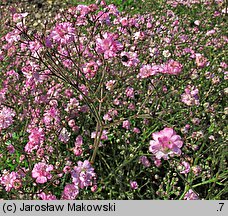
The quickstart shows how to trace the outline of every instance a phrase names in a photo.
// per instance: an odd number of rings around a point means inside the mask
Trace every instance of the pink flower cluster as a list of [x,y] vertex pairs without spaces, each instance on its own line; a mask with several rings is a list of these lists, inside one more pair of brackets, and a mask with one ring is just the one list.
[[142,67],[140,69],[140,73],[138,75],[139,78],[147,78],[151,76],[156,75],[158,73],[160,73],[172,75],[179,75],[182,71],[183,67],[182,64],[177,61],[174,61],[172,58],[165,63],[160,65],[148,65],[150,64],[142,65]]
[[35,63],[31,61],[25,63],[27,64],[23,67],[22,66],[22,70],[21,68],[22,72],[27,79],[30,84],[33,81],[40,81],[40,76],[38,72],[39,68],[40,69],[38,64]]
[[59,44],[63,44],[61,45],[67,44],[73,41],[74,39],[75,33],[75,29],[72,25],[72,23],[68,22],[65,22],[57,24],[52,32],[51,31],[50,37],[53,41],[58,43]]
[[183,66],[179,62],[175,61],[172,59],[171,59],[163,65],[163,68],[162,73],[167,74],[173,75],[177,75],[181,73],[182,71]]
[[98,64],[96,62],[92,61],[91,61],[87,63],[82,67],[84,68],[82,68],[84,75],[85,73],[85,77],[88,79],[91,79],[95,76],[98,69]]
[[130,126],[131,124],[129,120],[125,120],[124,122],[123,120],[122,127],[128,130],[130,129]]
[[36,183],[44,184],[45,183],[52,178],[52,174],[49,172],[53,170],[53,165],[49,165],[43,162],[40,162],[35,164],[33,169],[32,172],[32,177],[36,179]]
[[143,166],[148,167],[152,166],[151,165],[151,164],[147,157],[145,156],[140,156],[139,161],[139,162],[143,164]]
[[196,105],[197,107],[199,104],[199,96],[198,94],[199,92],[197,88],[193,86],[188,85],[185,89],[185,94],[184,92],[181,96],[181,101],[187,105],[190,106]]
[[46,109],[44,113],[43,121],[46,127],[46,128],[50,128],[54,126],[58,126],[60,122],[60,113],[57,107],[54,106],[49,109]]
[[[107,133],[108,135],[108,131],[107,130],[103,130],[101,136],[100,140],[101,139],[102,140],[107,140],[108,138]],[[95,131],[91,133],[91,138],[94,138],[92,139],[96,138],[96,131]],[[101,132],[98,132],[97,135],[98,137],[98,134]]]
[[80,156],[81,155],[83,151],[81,145],[82,147],[83,141],[83,139],[81,135],[77,136],[77,137],[75,141],[75,148],[74,146],[73,151],[75,155],[76,156]]
[[112,121],[114,117],[118,115],[118,111],[114,109],[111,109],[107,111],[109,112],[107,113],[103,116],[103,118],[106,122],[107,121]]
[[161,72],[161,68],[162,70],[161,66],[157,65],[154,65],[152,66],[148,64],[144,65],[143,64],[141,68],[140,69],[140,73],[138,75],[139,78],[147,78],[151,76],[155,75],[159,72]]
[[28,15],[28,13],[14,13],[13,16],[13,22],[19,22],[20,21]]
[[136,67],[138,65],[139,61],[137,53],[133,52],[121,52],[122,62],[123,65],[129,67]]
[[12,171],[14,172],[8,173],[10,172],[5,172],[0,178],[0,184],[2,184],[5,188],[5,189],[8,193],[12,188],[17,189],[19,189],[21,186],[22,185],[20,175],[16,172]]
[[197,194],[191,189],[185,194],[184,199],[185,200],[199,200],[199,198]]
[[99,54],[104,54],[104,58],[107,59],[112,58],[116,56],[118,51],[121,51],[123,49],[123,45],[118,41],[117,42],[118,36],[118,35],[105,32],[107,33],[102,34],[103,38],[97,38],[96,43],[96,49]]
[[58,138],[61,142],[66,143],[70,140],[70,137],[71,133],[69,132],[68,131],[65,127],[63,128],[62,129],[59,134],[59,137]]
[[74,184],[75,185],[82,189],[85,187],[91,186],[95,183],[96,177],[96,175],[93,168],[88,160],[83,161],[85,162],[79,161],[77,162],[78,166],[75,166],[73,170],[71,172],[72,181]]
[[181,148],[183,144],[183,141],[182,141],[180,136],[176,134],[176,132],[171,128],[164,128],[164,129],[158,132],[156,132],[152,134],[153,140],[150,141],[150,145],[149,150],[151,152],[155,155],[155,158],[159,160],[162,158],[166,160],[168,160],[170,155],[172,157],[175,155],[181,156]]
[[61,199],[66,200],[73,200],[78,196],[79,192],[78,186],[74,184],[67,184],[64,188],[64,192],[63,190]]
[[[61,199],[68,200],[72,200],[76,198],[78,196],[80,189],[91,186],[91,191],[93,192],[97,189],[96,180],[96,175],[93,168],[88,160],[83,161],[85,162],[79,161],[77,162],[78,166],[75,166],[72,171],[70,167],[71,166],[65,166],[64,169],[64,173],[71,173],[72,183],[66,184],[62,193],[62,195]],[[82,137],[80,136],[77,137],[75,145],[79,145],[79,147],[82,143]]]
[[45,138],[45,134],[43,129],[41,128],[34,128],[30,130],[29,141],[26,145],[25,148],[25,152],[30,153],[34,150],[37,150],[43,142]]
[[38,198],[39,197],[43,200],[57,200],[56,196],[49,193],[50,194],[45,194],[44,192],[40,192],[42,193],[38,194]]
[[206,58],[201,54],[200,53],[196,53],[195,56],[195,60],[197,67],[202,68],[206,66],[208,62],[207,58]]
[[1,130],[1,129],[5,129],[9,127],[13,122],[13,116],[14,118],[16,114],[14,110],[10,108],[3,106],[3,107],[0,111],[0,132]]

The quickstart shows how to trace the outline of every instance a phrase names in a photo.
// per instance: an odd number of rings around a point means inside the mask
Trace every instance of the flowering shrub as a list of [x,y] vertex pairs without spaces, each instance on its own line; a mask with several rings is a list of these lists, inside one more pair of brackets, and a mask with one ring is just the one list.
[[[219,7],[215,1],[212,5],[207,0],[204,6],[209,9],[201,12],[202,18],[209,10],[218,26],[215,30],[206,19],[194,20],[180,12],[178,6],[182,1],[169,1],[162,11],[158,9],[153,13],[138,14],[132,15],[120,12],[114,4],[107,4],[103,0],[99,4],[79,5],[61,10],[51,21],[44,23],[40,29],[33,29],[29,24],[30,13],[21,13],[14,8],[9,11],[3,7],[5,15],[4,30],[0,43],[1,76],[0,91],[0,160],[0,197],[6,199],[42,199],[47,200],[66,199],[197,199],[222,198],[223,194],[217,191],[224,191],[226,175],[217,168],[218,162],[215,155],[225,151],[223,142],[215,152],[216,145],[224,141],[224,121],[219,126],[218,122],[226,114],[223,95],[227,94],[223,80],[227,79],[227,65],[224,61],[224,48],[228,40],[223,31],[223,25],[213,6]],[[209,193],[197,189],[201,187],[213,187],[214,191]],[[190,11],[197,7],[197,2],[187,5]],[[212,52],[217,53],[213,59]]]

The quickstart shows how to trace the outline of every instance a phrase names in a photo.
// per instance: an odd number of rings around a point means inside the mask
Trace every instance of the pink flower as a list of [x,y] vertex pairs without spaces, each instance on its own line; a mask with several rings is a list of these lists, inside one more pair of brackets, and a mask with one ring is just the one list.
[[198,53],[195,54],[195,59],[196,65],[200,68],[202,68],[206,66],[208,62],[207,63],[207,58],[205,58],[202,54]]
[[14,189],[14,183],[18,177],[18,174],[15,172],[10,172],[12,173],[7,172],[1,177],[0,178],[0,185],[1,183],[4,187],[5,185],[5,189],[8,193],[13,187]]
[[13,22],[17,22],[20,21],[20,20],[28,15],[28,13],[14,13],[13,16]]
[[98,21],[101,23],[105,23],[106,25],[110,25],[111,24],[110,19],[109,13],[108,12],[100,11],[99,11],[97,15]]
[[80,147],[82,146],[75,146],[73,149],[74,155],[77,156],[81,156],[83,152],[82,148]]
[[112,119],[111,115],[108,113],[103,116],[103,120],[107,121],[111,121]]
[[206,33],[206,36],[210,36],[216,33],[216,30],[214,29],[210,30]]
[[188,85],[185,89],[185,94],[184,92],[181,96],[181,101],[187,105],[190,106],[196,105],[197,107],[199,104],[199,100],[198,89],[196,87]]
[[165,128],[159,132],[156,132],[152,134],[153,140],[150,141],[150,145],[149,150],[151,152],[155,155],[156,159],[160,159],[159,160],[162,158],[166,160],[169,159],[169,155],[172,156],[181,154],[181,152],[180,148],[182,147],[183,143],[180,136],[175,134],[177,133],[171,128]]
[[126,96],[130,98],[134,98],[134,88],[130,87],[127,87],[125,91]]
[[81,135],[80,135],[76,138],[75,143],[75,148],[74,146],[73,151],[76,156],[80,156],[81,155],[83,151],[81,147],[83,143],[83,139]]
[[151,164],[147,157],[145,156],[141,156],[139,159],[140,163],[141,163],[146,167],[150,167],[151,165]]
[[135,127],[134,127],[132,131],[137,134],[141,133],[140,132],[140,129]]
[[137,31],[139,32],[135,32],[133,36],[135,40],[140,40],[138,39],[143,40],[145,36],[145,33],[142,31]]
[[108,135],[108,131],[106,130],[104,130],[102,131],[101,140],[107,140],[108,138],[107,133]]
[[42,128],[34,128],[30,130],[29,141],[26,145],[25,147],[25,151],[29,153],[33,151],[34,149],[38,149],[43,142],[45,138],[45,136],[44,132]]
[[14,44],[12,43],[16,42],[20,40],[20,31],[16,29],[12,31],[7,33],[5,36],[5,40],[10,44]]
[[66,166],[63,168],[63,172],[66,174],[69,173],[71,169],[70,166]]
[[0,132],[1,130],[1,129],[5,129],[9,127],[13,122],[13,118],[16,114],[14,110],[10,108],[4,106],[0,111]]
[[62,194],[62,199],[65,200],[73,200],[78,196],[79,192],[79,191],[78,187],[74,184],[67,184],[64,188],[64,190]]
[[15,149],[13,145],[11,144],[7,146],[7,149],[11,155],[12,154],[15,152]]
[[90,8],[86,5],[81,5],[81,4],[76,7],[76,12],[79,12],[80,16],[82,17],[86,16],[90,11]]
[[114,85],[116,81],[114,80],[110,80],[104,85],[106,85],[106,89],[110,91],[111,90],[112,90]]
[[37,40],[33,40],[35,41],[30,41],[29,44],[29,48],[34,55],[35,52],[35,57],[38,57],[36,53],[37,51],[39,54],[42,48],[42,44]]
[[96,49],[99,54],[104,54],[104,58],[106,59],[115,57],[117,52],[122,50],[123,49],[123,45],[118,41],[116,40],[118,36],[117,36],[114,34],[109,33],[105,33],[104,35],[103,33],[103,39],[99,38],[96,41]]
[[130,67],[134,66],[135,67],[138,65],[139,61],[137,54],[138,53],[130,52],[121,52],[122,64],[125,66]]
[[35,178],[36,178],[36,183],[40,183],[42,184],[46,182],[52,178],[52,176],[49,172],[53,170],[53,165],[47,165],[46,163],[40,162],[35,164],[33,169],[32,172],[32,177]]
[[128,130],[130,129],[130,121],[129,120],[125,120],[124,122],[123,120],[123,124],[122,127]]
[[198,176],[202,171],[202,168],[199,166],[197,165],[192,167],[192,172],[196,175],[194,176]]
[[188,133],[189,130],[191,126],[188,124],[187,124],[181,129],[182,133],[186,134],[187,133]]
[[131,189],[135,190],[138,189],[138,183],[135,181],[130,181],[130,183]]
[[159,72],[161,67],[157,65],[152,66],[148,64],[147,65],[143,65],[140,69],[140,73],[138,75],[139,78],[147,78],[153,75],[155,75]]
[[194,21],[194,24],[198,26],[200,25],[200,21],[199,20],[195,20],[197,21]]
[[173,60],[172,58],[171,60],[170,60],[163,65],[163,68],[162,73],[167,74],[173,75],[177,75],[181,73],[182,71],[183,66],[178,62]]
[[[108,138],[107,133],[108,135],[108,131],[107,130],[103,130],[101,136],[101,140],[107,140]],[[95,138],[96,136],[96,132],[92,132],[91,134],[91,138]],[[98,135],[98,134],[101,132],[98,132],[97,137]]]
[[41,144],[41,142],[42,144],[45,138],[45,134],[43,129],[41,128],[34,128],[32,129],[31,129],[29,137],[29,141],[35,143],[37,145]]
[[50,37],[51,38],[56,42],[59,44],[67,44],[73,41],[74,39],[75,33],[75,29],[72,25],[72,23],[68,22],[65,22],[57,24],[53,31],[51,32]]
[[89,61],[91,62],[85,64],[82,69],[84,74],[86,75],[84,76],[88,79],[91,79],[95,76],[98,69],[98,65],[96,62],[92,61]]
[[96,186],[98,185],[93,185],[91,188],[92,193],[93,192],[96,192],[98,187]]
[[124,17],[120,19],[120,21],[121,25],[125,27],[128,26],[129,22],[128,24],[128,18],[126,17]]
[[185,161],[181,162],[181,164],[180,169],[183,170],[179,172],[182,174],[186,174],[190,172],[190,164],[188,162]]
[[161,160],[160,159],[156,159],[155,157],[154,162],[154,163],[156,167],[160,167],[161,165]]
[[81,146],[83,143],[83,139],[81,135],[77,136],[77,137],[75,141],[75,146]]
[[75,125],[75,120],[73,119],[69,120],[68,123],[69,127],[73,128],[76,124]]
[[0,48],[0,60],[1,62],[4,58],[4,54],[2,50]]
[[199,200],[199,198],[197,194],[191,189],[185,194],[184,199],[185,200]]
[[41,67],[37,64],[31,61],[29,62],[23,67],[22,68],[21,70],[22,72],[28,80],[29,81],[33,80],[38,81],[42,81],[42,76],[40,76],[39,72],[38,72],[40,68]]
[[128,106],[128,109],[131,110],[135,110],[135,104],[134,103],[130,103]]
[[78,166],[75,166],[73,171],[71,172],[72,182],[80,188],[83,189],[85,187],[91,186],[93,185],[93,181],[96,176],[95,171],[94,173],[94,168],[93,168],[88,160],[83,161],[85,162],[79,161],[78,162]]
[[66,143],[69,141],[71,133],[66,130],[68,129],[64,128],[63,128],[60,133],[58,138],[59,138],[60,141]]
[[45,194],[44,192],[40,192],[42,193],[38,194],[38,198],[39,197],[43,200],[57,200],[56,196],[51,194]]

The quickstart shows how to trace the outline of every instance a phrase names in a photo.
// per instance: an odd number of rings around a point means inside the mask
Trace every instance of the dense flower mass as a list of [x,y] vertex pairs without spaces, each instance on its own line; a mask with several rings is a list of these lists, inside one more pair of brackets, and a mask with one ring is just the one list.
[[157,159],[161,159],[162,158],[166,160],[168,160],[170,155],[171,156],[177,155],[180,156],[181,154],[181,148],[183,144],[183,141],[182,141],[180,136],[176,134],[176,132],[171,128],[164,128],[164,129],[158,132],[156,132],[152,134],[153,140],[150,141],[150,144],[149,151],[153,153]]

